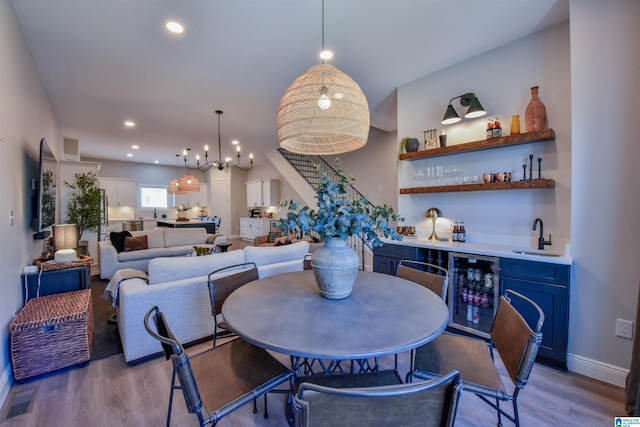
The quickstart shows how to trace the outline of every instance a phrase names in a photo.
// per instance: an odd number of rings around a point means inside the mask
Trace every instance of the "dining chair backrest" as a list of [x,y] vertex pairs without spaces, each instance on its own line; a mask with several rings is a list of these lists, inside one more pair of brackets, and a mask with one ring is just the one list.
[[[176,338],[170,328],[163,313],[159,311],[158,307],[154,305],[146,314],[144,318],[144,326],[147,332],[154,338],[161,342],[167,360],[171,360],[174,369],[174,373],[178,376],[186,403],[188,409],[190,413],[198,413],[202,407],[202,401],[190,363],[184,348]],[[150,318],[152,317],[156,327],[155,330],[150,326]]]
[[[221,312],[222,305],[226,299],[233,291],[250,282],[258,279],[258,271],[255,262],[249,262],[223,267],[208,274],[208,284],[212,311],[212,315],[215,316]],[[215,275],[227,270],[237,270],[237,272],[221,277],[213,278]]]
[[351,388],[336,388],[307,383],[300,384],[295,399],[295,408],[301,415],[301,426],[328,427],[339,425],[347,425],[351,427],[380,426],[413,426],[428,427],[453,426],[461,387],[459,372],[453,371],[447,375],[423,382],[373,387]]
[[[509,375],[516,387],[521,388],[525,386],[527,382],[542,340],[542,328],[545,318],[543,311],[537,304],[528,298],[507,288],[500,300],[490,333],[493,344],[498,352]],[[535,330],[531,328],[527,322],[512,304],[512,299],[522,304],[530,306],[537,315],[535,322]]]
[[[405,260],[401,260],[398,265],[396,275],[398,277],[412,281],[417,283],[432,291],[438,295],[446,302],[446,298],[449,279],[448,270],[436,265],[417,261]],[[422,268],[421,269],[410,267],[411,265]],[[435,273],[428,271],[429,270],[435,271]]]

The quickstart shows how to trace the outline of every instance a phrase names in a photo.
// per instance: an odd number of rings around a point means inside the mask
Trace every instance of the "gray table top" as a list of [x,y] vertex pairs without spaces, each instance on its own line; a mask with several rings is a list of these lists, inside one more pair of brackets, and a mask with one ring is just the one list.
[[228,327],[244,339],[260,347],[293,356],[321,359],[343,360],[362,359],[390,355],[409,350],[429,342],[445,329],[448,319],[448,308],[439,296],[416,283],[392,276],[378,273],[359,272],[351,294],[348,298],[341,300],[329,300],[320,296],[311,270],[275,275],[252,282],[233,292],[223,304],[222,313]]

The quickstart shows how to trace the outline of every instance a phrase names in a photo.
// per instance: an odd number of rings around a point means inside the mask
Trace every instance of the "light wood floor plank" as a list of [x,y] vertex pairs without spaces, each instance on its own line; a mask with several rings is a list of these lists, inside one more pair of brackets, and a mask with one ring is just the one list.
[[[81,368],[72,368],[47,375],[12,386],[11,392],[36,386],[37,390],[30,411],[8,420],[0,425],[4,427],[53,426],[161,426],[165,423],[171,377],[171,363],[160,357],[134,366],[126,365],[122,354],[92,362]],[[615,416],[624,415],[624,389],[573,373],[564,373],[542,365],[536,365],[529,383],[519,397],[522,426],[611,426]],[[259,414],[252,414],[252,405],[245,406],[220,422],[218,426],[286,426],[284,410],[285,395],[273,394],[269,396],[269,419],[262,418],[262,400],[259,400]],[[474,395],[464,393],[460,405],[456,426],[467,427],[496,425],[496,413]],[[197,425],[196,417],[188,413],[181,394],[177,394],[173,403],[172,426]],[[408,352],[400,356],[400,371],[403,376],[408,368]],[[211,343],[204,343],[188,349],[190,354],[208,347]],[[393,362],[393,358],[383,358],[382,365],[389,368]],[[276,355],[282,362],[289,364],[288,356]],[[505,385],[510,381],[502,368]]]

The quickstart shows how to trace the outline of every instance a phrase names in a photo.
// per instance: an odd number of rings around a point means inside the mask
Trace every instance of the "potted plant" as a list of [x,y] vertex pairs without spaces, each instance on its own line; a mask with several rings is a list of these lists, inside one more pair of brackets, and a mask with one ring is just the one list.
[[346,239],[351,236],[359,236],[371,242],[374,247],[381,246],[380,236],[395,239],[402,239],[388,222],[404,220],[394,212],[393,206],[371,206],[366,197],[359,197],[351,200],[346,196],[351,182],[356,180],[352,177],[346,178],[337,159],[335,167],[339,178],[335,181],[318,165],[314,165],[319,181],[316,191],[317,210],[305,206],[301,208],[299,202],[289,201],[281,202],[281,206],[288,208],[287,217],[279,220],[278,226],[284,233],[299,235],[319,234],[325,245],[314,252],[311,261],[315,277],[322,296],[331,299],[341,299],[349,296],[358,271],[359,257],[346,243]]
[[79,241],[78,252],[86,254],[87,241],[82,240],[83,233],[86,231],[98,231],[101,224],[101,213],[100,206],[102,197],[97,177],[93,172],[74,174],[74,181],[71,183],[64,181],[65,185],[73,190],[72,195],[67,205],[67,218],[66,223],[71,224],[77,224]]
[[186,221],[187,219],[186,214],[191,208],[192,207],[188,206],[181,204],[182,205],[174,206],[174,208],[177,212],[177,216],[176,220],[179,221]]

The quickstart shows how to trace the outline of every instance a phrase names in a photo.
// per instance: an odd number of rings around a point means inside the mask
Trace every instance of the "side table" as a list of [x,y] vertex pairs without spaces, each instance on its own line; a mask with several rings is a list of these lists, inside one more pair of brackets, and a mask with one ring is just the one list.
[[215,245],[219,248],[220,248],[221,252],[227,252],[229,247],[229,246],[233,245],[230,243],[220,243]]
[[43,271],[34,273],[26,273],[21,275],[21,280],[23,291],[23,296],[25,303],[36,296],[43,296],[89,288],[89,268],[87,265],[78,267],[64,269]]

